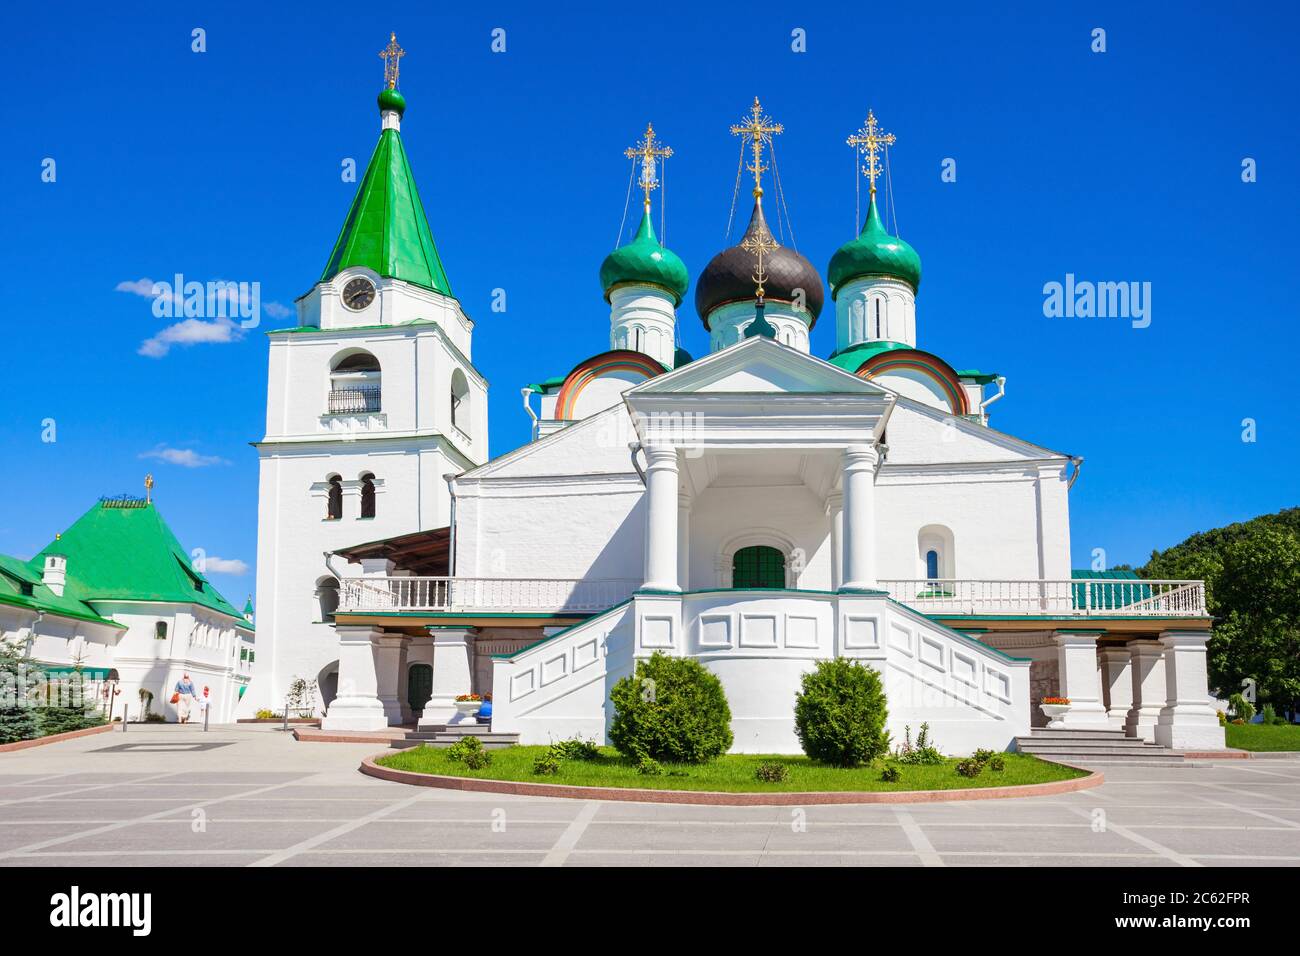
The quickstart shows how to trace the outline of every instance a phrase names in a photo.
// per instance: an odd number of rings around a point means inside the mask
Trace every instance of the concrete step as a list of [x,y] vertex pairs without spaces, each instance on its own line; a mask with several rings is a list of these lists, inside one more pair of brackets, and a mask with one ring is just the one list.
[[1105,748],[1101,747],[1081,748],[1060,747],[1051,749],[1019,748],[1018,752],[1050,759],[1060,757],[1085,755],[1101,759],[1142,759],[1153,758],[1160,759],[1176,752],[1155,748]]
[[1107,748],[1140,749],[1144,747],[1155,746],[1140,739],[1131,738],[1081,740],[1045,740],[1038,738],[1022,738],[1016,738],[1017,745],[1024,749],[1036,749],[1045,750],[1066,748],[1084,750],[1096,748]]
[[1139,738],[1128,738],[1124,730],[1120,728],[1102,728],[1098,729],[1078,728],[1060,729],[1036,728],[1031,731],[1030,736],[1036,739],[1111,739],[1115,738],[1134,739]]

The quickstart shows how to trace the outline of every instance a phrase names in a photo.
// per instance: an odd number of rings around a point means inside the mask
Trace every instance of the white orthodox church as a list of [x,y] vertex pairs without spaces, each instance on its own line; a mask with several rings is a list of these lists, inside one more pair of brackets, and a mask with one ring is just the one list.
[[[1224,740],[1208,695],[1205,646],[1210,630],[1202,583],[1070,570],[1069,494],[1082,460],[994,429],[988,413],[1006,385],[1001,375],[954,366],[926,347],[942,335],[917,312],[921,260],[911,246],[886,230],[874,199],[879,150],[892,141],[871,118],[855,138],[872,185],[864,228],[830,257],[826,278],[800,253],[776,241],[763,213],[763,152],[778,131],[756,103],[734,130],[752,152],[754,208],[742,242],[717,254],[695,278],[694,306],[710,335],[710,354],[695,359],[676,346],[676,322],[691,280],[685,264],[656,238],[650,212],[656,159],[666,154],[649,128],[638,147],[646,209],[634,239],[609,254],[599,272],[610,320],[609,348],[523,391],[534,440],[488,461],[485,380],[471,362],[472,324],[451,292],[402,144],[395,57],[379,100],[382,134],[323,275],[298,302],[298,326],[271,333],[267,433],[257,445],[261,463],[257,605],[259,656],[242,708],[279,707],[294,677],[319,679],[328,730],[454,723],[458,694],[492,695],[492,729],[535,743],[577,734],[605,741],[611,686],[653,652],[694,657],[719,676],[730,700],[737,752],[798,752],[792,710],[801,675],[822,658],[854,657],[884,674],[893,733],[927,722],[946,753],[1008,748],[1046,722],[1037,705],[1042,696],[1069,697],[1063,728],[1114,731],[1176,749],[1222,749]],[[809,332],[820,318],[836,323],[836,351],[826,359],[810,354]]]

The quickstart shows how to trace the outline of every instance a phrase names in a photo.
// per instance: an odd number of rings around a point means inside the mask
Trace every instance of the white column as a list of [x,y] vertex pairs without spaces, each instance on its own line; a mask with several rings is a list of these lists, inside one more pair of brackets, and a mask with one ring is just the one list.
[[831,589],[836,590],[841,586],[843,579],[843,497],[841,493],[835,492],[827,496],[825,508],[830,521],[831,564],[832,568],[831,577]]
[[689,494],[679,493],[678,502],[677,551],[677,564],[678,572],[677,579],[680,589],[689,590],[689,537],[690,515],[692,501]]
[[1125,725],[1126,734],[1131,737],[1137,737],[1149,742],[1155,742],[1155,729],[1160,713],[1167,701],[1167,685],[1165,677],[1164,647],[1159,641],[1149,640],[1130,641],[1128,647],[1132,656],[1133,701]]
[[1103,685],[1109,723],[1113,729],[1124,729],[1133,700],[1132,655],[1126,646],[1105,648],[1101,652]]
[[322,730],[379,730],[388,726],[389,720],[384,705],[379,698],[378,663],[376,659],[376,644],[386,638],[383,632],[371,627],[338,625],[335,629],[338,638],[339,666],[337,696],[330,704],[322,721]]
[[399,725],[405,722],[404,705],[401,694],[403,670],[407,656],[408,639],[400,635],[382,635],[374,643],[374,651],[377,697],[383,707],[388,725]]
[[1164,631],[1159,639],[1165,650],[1167,697],[1165,706],[1160,712],[1155,730],[1155,743],[1180,750],[1220,750],[1225,748],[1225,733],[1209,700],[1206,646],[1211,632],[1205,631]]
[[1097,633],[1086,631],[1058,631],[1053,634],[1058,651],[1060,694],[1070,700],[1069,709],[1061,719],[1065,729],[1105,729],[1109,727],[1107,713],[1102,703],[1101,685],[1097,654]]
[[874,512],[874,478],[878,455],[872,445],[853,445],[845,448],[843,469],[843,580],[840,590],[872,590],[876,583],[875,567]]
[[678,465],[676,448],[666,445],[644,446],[647,460],[646,479],[646,541],[644,591],[680,591],[677,574]]
[[447,724],[456,713],[455,700],[457,696],[471,693],[472,681],[471,652],[475,628],[430,626],[428,630],[433,639],[432,656],[432,694],[418,720],[419,727]]

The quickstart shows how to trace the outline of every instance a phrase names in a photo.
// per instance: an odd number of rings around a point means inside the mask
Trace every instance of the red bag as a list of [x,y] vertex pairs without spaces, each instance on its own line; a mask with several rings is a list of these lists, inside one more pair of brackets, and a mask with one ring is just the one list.
[[179,692],[174,692],[169,702],[176,705],[179,701],[180,696]]

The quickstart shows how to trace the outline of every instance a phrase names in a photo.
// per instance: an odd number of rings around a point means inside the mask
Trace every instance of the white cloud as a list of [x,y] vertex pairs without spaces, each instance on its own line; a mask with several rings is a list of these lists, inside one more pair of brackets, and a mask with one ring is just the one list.
[[202,343],[226,344],[240,340],[244,334],[238,325],[226,318],[220,318],[210,321],[187,319],[169,326],[142,342],[137,353],[154,359],[166,356],[173,345],[187,346]]
[[202,455],[191,449],[170,448],[164,445],[160,445],[155,448],[141,454],[139,458],[151,458],[188,468],[197,468],[222,464],[230,464],[227,460],[217,456],[208,456]]
[[147,298],[154,298],[154,280],[146,277],[137,280],[120,282],[115,286],[115,291],[124,292]]
[[206,556],[201,562],[203,574],[216,573],[234,575],[243,575],[249,572],[249,566],[240,559],[230,559],[213,556]]
[[293,309],[273,300],[262,304],[262,308],[265,313],[271,317],[278,319],[287,317],[293,314]]

